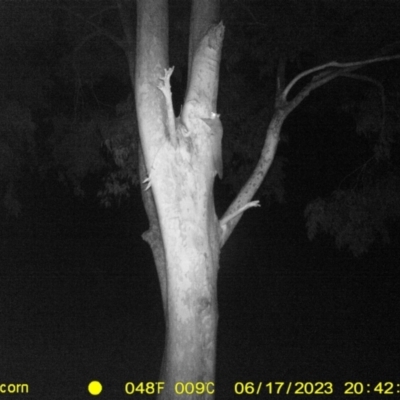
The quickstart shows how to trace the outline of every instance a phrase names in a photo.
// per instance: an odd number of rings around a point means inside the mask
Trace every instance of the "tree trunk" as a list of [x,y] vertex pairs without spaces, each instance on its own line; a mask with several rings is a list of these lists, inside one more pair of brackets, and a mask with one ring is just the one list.
[[[191,24],[195,31],[191,38],[189,84],[181,117],[174,119],[169,81],[173,69],[167,69],[168,11],[166,0],[138,0],[137,5],[137,34],[135,79],[134,86],[140,136],[147,173],[147,189],[152,191],[153,196],[144,196],[144,201],[155,202],[156,212],[149,213],[150,231],[145,237],[152,245],[153,253],[158,259],[157,268],[162,289],[166,324],[166,340],[160,379],[165,385],[158,398],[171,400],[176,398],[183,399],[199,398],[212,399],[214,395],[216,340],[218,315],[217,306],[217,279],[220,245],[220,230],[214,207],[213,184],[216,173],[222,174],[221,159],[221,147],[222,129],[216,110],[219,65],[224,28],[222,24],[214,25],[218,3],[211,0],[194,2]],[[162,236],[150,232],[155,231],[158,225]],[[129,29],[124,26],[125,35],[129,35]],[[163,249],[156,256],[155,249]],[[128,54],[129,63],[134,62]]]
[[[218,318],[216,290],[220,248],[226,241],[246,209],[257,206],[259,202],[251,200],[263,181],[273,161],[279,141],[281,127],[286,117],[314,90],[339,76],[358,77],[350,73],[368,63],[386,61],[387,57],[359,62],[341,64],[334,62],[315,67],[298,75],[285,88],[283,60],[279,68],[274,113],[269,124],[260,158],[255,169],[220,221],[216,218],[212,191],[215,174],[222,176],[221,144],[222,126],[216,111],[219,66],[224,28],[222,24],[215,25],[218,11],[218,0],[193,0],[189,49],[189,61],[188,88],[180,117],[175,119],[173,111],[169,79],[174,69],[168,69],[168,13],[167,0],[137,0],[137,32],[136,61],[132,53],[133,34],[123,10],[129,0],[118,0],[127,44],[126,54],[129,61],[132,83],[134,87],[141,145],[143,150],[147,187],[151,192],[143,196],[150,222],[150,231],[144,236],[152,248],[160,281],[166,325],[166,341],[160,381],[166,384],[158,398],[169,399],[214,398],[214,388],[217,322]],[[288,102],[288,94],[299,80],[314,73],[313,78]]]

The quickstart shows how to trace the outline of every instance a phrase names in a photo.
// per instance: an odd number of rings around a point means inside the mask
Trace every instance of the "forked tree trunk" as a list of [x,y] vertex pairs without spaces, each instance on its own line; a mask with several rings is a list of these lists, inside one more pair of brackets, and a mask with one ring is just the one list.
[[[285,87],[284,61],[278,67],[277,88],[274,113],[269,124],[259,160],[253,172],[219,222],[216,217],[212,189],[216,173],[222,175],[221,145],[222,127],[216,109],[219,65],[224,28],[222,24],[216,25],[218,16],[218,0],[193,0],[192,7],[189,59],[188,87],[181,115],[178,119],[174,118],[169,81],[172,70],[168,68],[168,0],[137,0],[137,29],[136,60],[133,52],[134,32],[130,23],[126,6],[131,0],[118,0],[126,39],[126,52],[135,93],[140,135],[145,167],[141,169],[148,187],[143,196],[150,223],[150,229],[144,236],[152,248],[160,281],[166,325],[166,342],[160,380],[166,384],[158,398],[167,399],[213,398],[214,386],[217,323],[218,317],[216,288],[220,249],[230,235],[246,209],[258,205],[258,201],[251,201],[266,175],[273,161],[279,141],[281,127],[286,117],[314,90],[340,76],[360,79],[359,75],[351,73],[367,64],[391,60],[400,56],[382,57],[358,62],[344,63],[331,62],[308,70],[298,75]],[[288,95],[298,81],[311,75],[312,79],[288,102]]]
[[[213,184],[217,172],[221,174],[221,147],[222,127],[216,112],[219,64],[224,28],[222,24],[213,25],[218,9],[214,0],[195,1],[191,23],[192,27],[189,56],[190,75],[188,88],[181,116],[174,119],[169,81],[173,69],[168,69],[168,27],[167,0],[138,0],[137,5],[137,32],[135,81],[134,85],[140,136],[147,173],[146,183],[153,196],[144,194],[150,221],[150,230],[145,237],[152,247],[156,262],[162,291],[166,324],[166,340],[160,380],[166,383],[158,398],[163,399],[214,398],[216,340],[218,314],[217,307],[217,275],[219,263],[220,231],[214,207]],[[128,27],[124,26],[125,34],[130,35]],[[159,226],[162,237],[156,233]],[[130,64],[133,59],[127,53]],[[155,209],[150,206],[154,200]]]

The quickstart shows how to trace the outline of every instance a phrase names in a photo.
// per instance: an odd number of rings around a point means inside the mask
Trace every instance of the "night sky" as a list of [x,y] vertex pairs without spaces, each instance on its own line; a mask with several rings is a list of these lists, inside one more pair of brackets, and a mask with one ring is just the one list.
[[[390,229],[392,244],[383,246],[378,240],[365,255],[355,257],[346,249],[338,250],[332,237],[320,235],[311,243],[307,237],[304,210],[309,202],[319,196],[327,196],[370,150],[356,133],[356,123],[339,105],[340,96],[327,99],[322,89],[290,115],[282,128],[286,140],[279,145],[278,154],[287,158],[284,203],[261,201],[261,207],[247,211],[222,251],[218,285],[219,306],[216,399],[235,398],[234,387],[236,382],[334,382],[334,398],[341,398],[345,390],[354,388],[348,382],[361,382],[371,393],[362,398],[378,398],[372,391],[378,382],[394,382],[393,394],[385,396],[393,399],[400,394],[399,366],[400,310],[399,241],[398,224]],[[149,382],[158,380],[164,341],[164,325],[160,291],[150,248],[140,236],[149,227],[138,187],[119,207],[101,208],[95,195],[83,198],[74,196],[69,187],[52,178],[28,182],[20,193],[24,213],[17,219],[2,214],[0,249],[0,383],[29,383],[30,394],[21,396],[25,399],[88,399],[87,384],[94,379],[103,382],[103,399],[126,399],[123,389],[127,382]],[[232,188],[217,179],[215,186],[215,200],[218,216],[222,214],[233,198]],[[101,183],[101,176],[95,174],[85,184],[92,194]],[[100,85],[116,103],[128,92],[116,94],[106,85],[106,77]],[[341,82],[329,94],[348,89],[349,82]],[[45,127],[38,110],[34,117],[38,126]]]

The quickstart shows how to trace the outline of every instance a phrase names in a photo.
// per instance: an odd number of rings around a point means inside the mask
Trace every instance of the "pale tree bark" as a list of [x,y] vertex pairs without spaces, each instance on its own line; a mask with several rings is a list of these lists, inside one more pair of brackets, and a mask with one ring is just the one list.
[[[165,399],[213,398],[215,373],[216,337],[218,316],[216,287],[219,258],[219,226],[214,209],[213,184],[216,173],[222,175],[221,150],[222,127],[216,111],[219,65],[224,28],[222,24],[214,25],[218,8],[215,2],[207,1],[204,8],[196,4],[192,22],[196,27],[196,37],[192,37],[189,84],[181,118],[174,119],[169,81],[173,70],[168,68],[167,47],[168,33],[167,0],[143,0],[137,2],[137,31],[135,80],[134,85],[139,129],[147,175],[145,192],[152,192],[155,209],[146,207],[151,221],[146,238],[152,245],[153,253],[160,249],[161,261],[157,267],[161,283],[166,323],[166,342],[160,380],[166,383],[158,398]],[[156,225],[151,223],[158,217],[162,241],[161,247]],[[192,390],[196,381],[205,384]],[[189,386],[176,386],[177,382],[189,383]],[[183,395],[176,393],[183,390],[191,392]],[[151,196],[145,195],[147,201],[151,204]],[[132,34],[124,26],[125,35]],[[127,4],[119,2],[121,10]]]

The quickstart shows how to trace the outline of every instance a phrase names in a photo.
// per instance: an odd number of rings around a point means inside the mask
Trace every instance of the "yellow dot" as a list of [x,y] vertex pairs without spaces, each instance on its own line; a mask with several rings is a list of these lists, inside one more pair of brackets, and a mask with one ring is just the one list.
[[100,382],[96,381],[92,381],[88,386],[88,390],[90,394],[94,395],[98,395],[100,394],[102,390],[102,386]]

